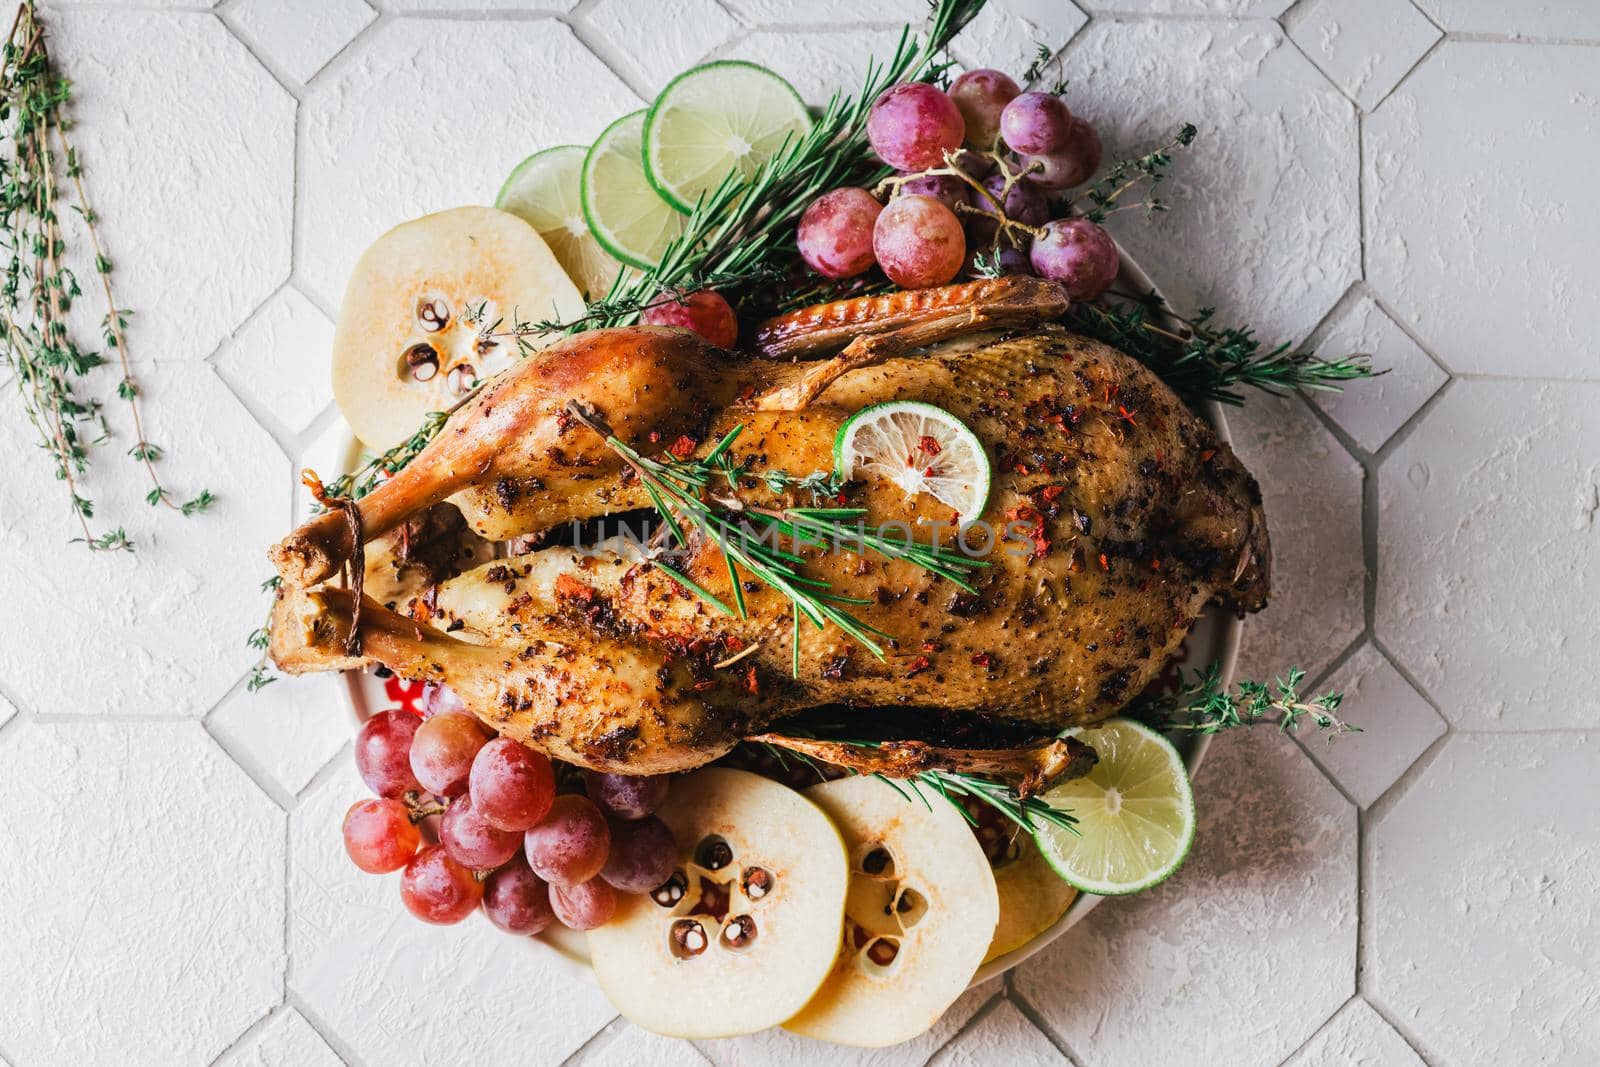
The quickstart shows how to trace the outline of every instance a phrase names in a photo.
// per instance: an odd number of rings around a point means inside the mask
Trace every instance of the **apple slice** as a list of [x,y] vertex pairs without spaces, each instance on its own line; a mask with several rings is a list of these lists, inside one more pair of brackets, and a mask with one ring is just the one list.
[[818,807],[795,791],[753,773],[712,767],[675,781],[667,801],[656,814],[670,827],[681,851],[674,877],[647,896],[622,896],[613,921],[588,933],[595,976],[617,1010],[636,1024],[669,1037],[706,1038],[752,1033],[781,1023],[803,1007],[830,973],[838,948],[849,873],[839,832]]
[[508,366],[518,356],[518,342],[506,334],[513,323],[572,318],[583,312],[583,299],[536,230],[517,216],[491,208],[465,207],[436,213],[398,226],[379,238],[361,257],[348,283],[334,338],[332,368],[334,395],[344,417],[367,448],[382,452],[408,438],[429,413],[449,409],[478,383]]
[[999,918],[992,941],[984,958],[984,964],[1026,944],[1053,925],[1067,911],[1078,892],[1057,874],[1040,853],[1031,835],[1006,822],[1007,833],[998,856],[987,847],[998,892]]
[[858,1047],[885,1047],[916,1037],[931,1027],[968,984],[992,940],[998,917],[997,891],[987,858],[964,819],[953,806],[932,795],[925,804],[875,777],[853,777],[820,784],[805,791],[838,825],[851,859],[851,886],[846,908],[843,949],[826,982],[804,1009],[784,1024],[788,1030],[810,1037]]

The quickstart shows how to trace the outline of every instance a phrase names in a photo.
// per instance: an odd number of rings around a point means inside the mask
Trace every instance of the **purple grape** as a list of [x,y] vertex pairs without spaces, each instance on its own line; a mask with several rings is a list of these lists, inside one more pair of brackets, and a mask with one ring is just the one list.
[[549,813],[543,821],[525,833],[524,844],[527,859],[534,872],[553,886],[566,887],[594,878],[605,864],[610,848],[610,832],[604,816],[589,798],[575,794],[563,794],[556,797]]
[[1013,274],[1030,275],[1034,273],[1029,253],[1030,240],[1022,247],[1007,247],[999,250],[999,261],[1001,269],[1004,274]]
[[947,175],[931,175],[912,179],[899,186],[899,195],[916,195],[927,196],[944,204],[960,218],[962,214],[958,209],[958,205],[971,204],[971,187],[958,177]]
[[671,876],[677,855],[677,845],[669,828],[659,819],[651,816],[639,820],[614,824],[611,829],[611,852],[599,876],[618,891],[635,894],[648,892],[663,883]]
[[1075,118],[1067,141],[1056,153],[1025,156],[1022,161],[1030,179],[1044,189],[1058,191],[1074,187],[1088,180],[1100,166],[1103,150],[1099,135],[1087,122]]
[[459,797],[453,801],[443,815],[439,825],[440,842],[450,857],[462,865],[475,870],[489,870],[504,864],[515,855],[521,842],[519,833],[497,829],[473,808],[471,797]]
[[930,83],[900,83],[883,92],[874,103],[868,118],[867,131],[872,148],[884,162],[901,171],[919,171],[942,165],[945,153],[959,149],[965,136],[965,123],[959,110],[949,96]]
[[1014,80],[1002,72],[992,69],[980,68],[962,73],[952,84],[948,93],[964,119],[967,142],[981,149],[991,149],[999,135],[1001,114],[1007,105],[1022,92]]
[[422,787],[410,766],[410,753],[413,740],[421,721],[414,714],[393,709],[374,715],[364,723],[355,740],[355,763],[365,784],[379,797],[395,798]]
[[625,820],[641,819],[655,812],[666,799],[670,786],[670,778],[664,775],[623,775],[586,770],[583,775],[589,798],[606,811],[617,818]]
[[1092,300],[1107,290],[1116,278],[1119,267],[1118,251],[1113,240],[1100,226],[1081,218],[1055,220],[1046,225],[1044,235],[1035,239],[1030,251],[1030,262],[1040,275],[1062,283],[1072,300]]
[[554,920],[547,884],[535,874],[521,857],[514,857],[507,864],[492,872],[484,882],[482,906],[486,916],[493,925],[506,932],[519,935],[538,934]]
[[1071,131],[1073,117],[1066,105],[1056,96],[1041,92],[1028,92],[1020,95],[1007,104],[1001,116],[1000,129],[1005,144],[1019,154],[1030,155],[1052,153],[1062,149]]
[[[1001,208],[1008,219],[1030,225],[1041,225],[1049,219],[1049,206],[1043,191],[1029,179],[1023,178],[1016,181],[1004,196]],[[996,221],[983,215],[969,215],[967,225],[969,244],[975,248],[984,248],[993,243],[998,226]],[[999,199],[1005,186],[1005,176],[996,173],[982,183],[994,198]],[[993,205],[988,197],[974,196],[975,206],[984,211],[993,210]]]

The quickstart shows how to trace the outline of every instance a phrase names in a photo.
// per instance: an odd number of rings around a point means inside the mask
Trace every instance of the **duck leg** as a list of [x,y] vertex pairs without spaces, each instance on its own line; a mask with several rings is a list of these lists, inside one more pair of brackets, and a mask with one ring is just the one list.
[[763,732],[746,740],[773,745],[825,763],[867,773],[905,780],[932,769],[993,775],[1015,786],[1022,797],[1033,795],[1064,779],[1086,775],[1099,759],[1093,749],[1074,738],[1056,739],[1037,746],[1000,749],[961,749],[936,746],[918,741],[886,741],[871,747]]

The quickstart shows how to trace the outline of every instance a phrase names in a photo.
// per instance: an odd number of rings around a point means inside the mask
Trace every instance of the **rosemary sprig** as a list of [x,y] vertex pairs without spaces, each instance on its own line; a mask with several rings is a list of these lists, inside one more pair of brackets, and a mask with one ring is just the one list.
[[163,451],[146,437],[137,384],[131,370],[125,333],[131,311],[117,306],[111,280],[113,265],[103,246],[65,111],[71,97],[70,83],[55,71],[34,0],[22,0],[0,53],[0,120],[9,122],[4,155],[0,157],[0,248],[6,253],[0,273],[0,364],[11,369],[24,410],[65,485],[81,535],[70,540],[96,550],[132,550],[133,542],[121,527],[96,535],[89,528],[95,506],[78,488],[89,467],[89,448],[111,437],[102,401],[81,392],[87,374],[108,361],[104,355],[84,348],[71,331],[70,312],[83,291],[74,272],[64,264],[68,251],[60,223],[66,187],[77,201],[69,205],[83,221],[106,310],[101,325],[105,348],[116,353],[120,376],[115,392],[129,410],[135,441],[127,453],[143,467],[151,487],[145,499],[189,516],[205,511],[216,499],[208,490],[180,503],[161,482],[155,466]]
[[[1340,382],[1375,376],[1368,355],[1354,355],[1330,361],[1285,343],[1265,351],[1249,327],[1224,327],[1213,325],[1215,310],[1206,307],[1191,319],[1172,313],[1154,292],[1120,301],[1103,299],[1098,302],[1073,304],[1065,320],[1075,331],[1105,342],[1145,363],[1181,395],[1236,405],[1244,403],[1240,385],[1282,394],[1296,389],[1320,391],[1338,390]],[[1180,332],[1168,329],[1159,322],[1166,315],[1182,324]]]
[[1285,732],[1294,732],[1307,720],[1326,733],[1330,743],[1341,734],[1360,732],[1360,728],[1344,721],[1336,715],[1344,695],[1333,691],[1306,699],[1298,694],[1306,673],[1297,666],[1269,684],[1249,680],[1237,682],[1231,691],[1221,684],[1219,665],[1213,664],[1189,677],[1175,694],[1137,705],[1129,714],[1160,729],[1212,734],[1230,729],[1272,723]]

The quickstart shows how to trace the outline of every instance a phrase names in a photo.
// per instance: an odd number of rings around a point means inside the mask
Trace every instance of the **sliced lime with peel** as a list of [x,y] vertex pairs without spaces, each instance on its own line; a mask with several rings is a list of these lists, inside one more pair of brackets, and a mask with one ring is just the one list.
[[589,302],[605,297],[624,267],[598,243],[584,219],[579,184],[587,148],[575,144],[549,148],[530,156],[513,170],[496,197],[495,206],[523,218],[540,233],[560,264]]
[[803,100],[789,83],[767,68],[743,61],[727,60],[703,64],[679,75],[663,89],[649,110],[643,136],[645,169],[650,183],[664,199],[683,213],[691,212],[700,197],[716,188],[731,172],[748,179],[789,140],[798,138],[810,129],[813,120]]
[[1077,820],[1077,834],[1046,825],[1035,835],[1040,852],[1061,877],[1080,891],[1100,895],[1124,895],[1139,892],[1161,883],[1181,866],[1192,844],[1197,823],[1193,795],[1181,754],[1161,734],[1131,719],[1113,718],[1095,727],[1076,731],[1072,736],[1095,749],[1100,759],[1088,775],[1062,783],[1043,795],[1052,806],[1071,811]]
[[903,489],[909,497],[925,492],[955,510],[962,527],[980,518],[990,492],[991,466],[981,440],[965,423],[943,408],[917,401],[892,401],[869,406],[852,415],[837,432],[834,449],[835,473],[845,479],[866,476],[882,477]]
[[586,153],[580,176],[581,209],[585,220],[596,240],[611,255],[630,266],[647,270],[657,263],[670,241],[682,232],[685,218],[657,193],[645,176],[642,154],[642,137],[646,113],[643,109],[620,118],[603,131]]

